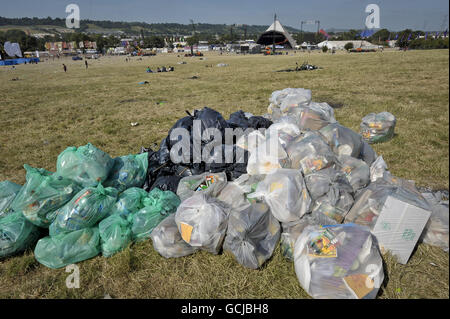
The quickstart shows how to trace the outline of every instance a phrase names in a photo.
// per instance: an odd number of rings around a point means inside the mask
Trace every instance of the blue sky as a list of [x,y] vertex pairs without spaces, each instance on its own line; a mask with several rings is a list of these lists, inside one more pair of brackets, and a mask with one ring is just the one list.
[[[444,29],[448,27],[448,17],[449,7],[448,0],[311,0],[177,0],[30,0],[20,0],[10,1],[2,0],[0,16],[11,17],[66,17],[65,6],[71,3],[79,4],[82,19],[112,20],[117,21],[166,22],[173,22],[187,24],[192,18],[195,22],[229,24],[250,24],[267,25],[271,23],[275,11],[282,23],[299,29],[301,20],[320,20],[322,28],[364,28],[365,16],[365,7],[372,2],[380,7],[380,27],[392,30],[401,30],[406,28],[426,30],[441,30],[444,23]],[[304,26],[304,30],[315,30],[313,26]]]

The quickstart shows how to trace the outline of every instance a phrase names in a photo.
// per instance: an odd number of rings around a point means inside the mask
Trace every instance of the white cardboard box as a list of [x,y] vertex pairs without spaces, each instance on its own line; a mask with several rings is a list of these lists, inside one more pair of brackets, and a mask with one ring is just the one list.
[[377,220],[372,232],[376,236],[381,250],[390,250],[393,254],[397,256],[399,262],[403,264],[407,263],[412,252],[432,212],[407,203],[392,196],[388,196]]

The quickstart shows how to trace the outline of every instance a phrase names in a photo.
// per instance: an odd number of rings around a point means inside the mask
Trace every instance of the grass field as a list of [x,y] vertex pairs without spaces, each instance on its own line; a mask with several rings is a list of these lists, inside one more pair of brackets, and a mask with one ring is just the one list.
[[[357,132],[362,116],[372,112],[389,111],[397,117],[396,135],[391,141],[373,146],[378,154],[382,155],[394,175],[416,181],[416,185],[448,190],[449,175],[449,50],[427,51],[388,51],[364,54],[346,54],[300,53],[283,56],[250,56],[206,54],[204,59],[179,57],[175,54],[146,57],[125,62],[125,57],[108,57],[89,61],[89,70],[84,69],[84,61],[56,60],[33,65],[0,68],[0,180],[6,179],[19,183],[25,183],[23,164],[55,170],[57,155],[67,147],[83,145],[90,142],[113,156],[139,152],[140,147],[160,142],[177,119],[185,116],[185,111],[208,106],[218,110],[225,116],[240,109],[259,115],[266,112],[271,91],[291,87],[311,88],[314,102],[342,103],[343,107],[335,110],[336,120]],[[202,251],[187,257],[167,260],[159,255],[149,241],[134,245],[108,259],[100,256],[80,263],[81,288],[67,289],[65,283],[67,275],[64,269],[53,270],[40,265],[30,253],[0,261],[0,298],[103,298],[106,293],[115,298],[307,298],[296,277],[293,264],[283,259],[278,246],[273,258],[259,271],[242,268],[228,252],[215,256]],[[438,248],[420,244],[407,265],[397,264],[391,255],[385,255],[385,282],[380,291],[379,298],[449,298],[449,255]],[[324,69],[305,72],[277,73],[273,71],[294,67],[306,61]],[[151,74],[145,72],[147,65],[153,69],[163,65],[173,65],[176,72]],[[228,67],[215,67],[220,62],[229,63]],[[62,71],[62,62],[68,66],[68,73]],[[145,80],[151,82],[145,86],[137,83]],[[130,122],[138,122],[139,126],[131,127]],[[187,64],[177,65],[183,59]],[[194,74],[200,78],[190,79]]]

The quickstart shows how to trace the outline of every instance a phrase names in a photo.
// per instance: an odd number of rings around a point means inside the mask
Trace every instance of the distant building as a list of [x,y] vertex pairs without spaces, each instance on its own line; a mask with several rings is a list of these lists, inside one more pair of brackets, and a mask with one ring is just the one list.
[[354,48],[374,49],[378,49],[378,46],[371,43],[365,40],[354,40],[334,41],[330,41],[326,40],[316,45],[320,48],[321,48],[325,46],[329,49],[343,50],[346,44],[350,42],[351,43],[352,43]]

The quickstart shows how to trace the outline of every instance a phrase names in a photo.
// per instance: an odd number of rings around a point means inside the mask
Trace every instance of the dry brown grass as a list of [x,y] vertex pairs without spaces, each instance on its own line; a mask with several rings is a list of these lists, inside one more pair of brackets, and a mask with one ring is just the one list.
[[[448,190],[449,170],[449,111],[448,50],[433,51],[389,52],[362,54],[339,53],[335,55],[319,53],[282,56],[235,56],[207,54],[204,61],[197,58],[179,58],[175,55],[160,55],[126,63],[124,57],[90,60],[89,70],[85,70],[83,61],[51,61],[35,65],[21,65],[14,71],[7,67],[0,68],[0,179],[23,183],[25,179],[24,163],[55,171],[57,155],[68,146],[92,143],[114,156],[138,152],[141,147],[160,142],[175,121],[185,115],[184,111],[208,106],[216,109],[226,116],[239,109],[258,114],[265,113],[271,91],[288,87],[312,88],[313,100],[343,103],[344,107],[335,110],[337,121],[357,131],[362,117],[371,112],[389,111],[397,117],[396,135],[393,140],[373,147],[384,157],[394,175],[415,180],[418,185]],[[150,242],[137,244],[110,258],[99,257],[80,263],[81,289],[67,289],[65,285],[66,271],[49,269],[35,262],[32,251],[0,262],[0,298],[101,298],[106,294],[118,298],[306,298],[307,294],[299,286],[292,263],[284,260],[278,247],[273,257],[261,270],[255,271],[243,268],[227,253],[216,256],[202,252],[183,258],[166,260],[154,251]],[[385,256],[387,279],[380,293],[380,298],[448,298],[448,255],[440,249],[420,244],[407,265],[400,265],[390,256]],[[293,67],[304,60],[322,67],[321,71],[278,73],[272,71]],[[147,74],[144,69],[149,65],[152,69],[162,65],[175,65],[175,73]],[[62,62],[69,66],[66,75],[62,70]],[[215,67],[220,62],[229,63],[228,67]],[[149,85],[138,85],[143,80],[150,81]],[[186,65],[175,64],[182,60],[188,61]],[[131,127],[130,122],[139,122],[139,126]],[[194,75],[200,76],[198,80],[188,79]],[[9,81],[18,76],[20,81]],[[160,106],[157,101],[167,101]]]

